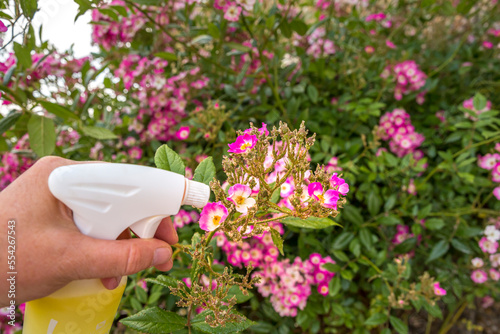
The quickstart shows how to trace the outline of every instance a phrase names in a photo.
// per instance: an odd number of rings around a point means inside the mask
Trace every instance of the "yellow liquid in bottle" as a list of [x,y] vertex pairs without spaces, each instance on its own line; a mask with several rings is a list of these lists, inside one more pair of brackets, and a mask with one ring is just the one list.
[[48,296],[43,298],[28,302],[26,306],[23,328],[23,334],[108,334],[110,330],[122,296],[126,285],[127,276],[124,276],[116,289],[112,290],[107,290],[98,279],[75,281],[67,285],[63,288]]

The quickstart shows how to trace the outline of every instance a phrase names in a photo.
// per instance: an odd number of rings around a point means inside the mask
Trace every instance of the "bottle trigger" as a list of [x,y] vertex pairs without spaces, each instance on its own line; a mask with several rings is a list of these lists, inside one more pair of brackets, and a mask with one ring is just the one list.
[[151,216],[153,217],[148,217],[140,220],[130,226],[130,228],[138,237],[143,238],[153,238],[160,223],[166,216]]

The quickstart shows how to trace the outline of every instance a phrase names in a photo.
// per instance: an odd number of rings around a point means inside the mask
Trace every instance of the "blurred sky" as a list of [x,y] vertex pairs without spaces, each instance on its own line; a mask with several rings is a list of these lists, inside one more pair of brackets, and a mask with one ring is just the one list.
[[89,55],[91,51],[95,51],[99,48],[91,46],[91,26],[89,23],[91,19],[90,11],[80,17],[75,23],[74,20],[79,6],[72,0],[41,0],[38,2],[39,10],[35,15],[33,22],[35,30],[38,34],[39,25],[43,24],[42,36],[43,40],[47,40],[56,47],[58,51],[64,51],[69,49],[73,43],[73,49],[76,57],[81,57]]

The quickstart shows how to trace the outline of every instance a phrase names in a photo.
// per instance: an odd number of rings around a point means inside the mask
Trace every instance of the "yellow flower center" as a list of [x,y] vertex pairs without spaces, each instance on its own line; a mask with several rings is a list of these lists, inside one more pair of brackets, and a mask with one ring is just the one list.
[[324,203],[325,200],[323,195],[321,194],[316,196],[319,198],[317,199],[321,202],[319,203]]
[[240,205],[244,204],[245,200],[246,199],[242,196],[237,196],[235,199],[236,204]]
[[213,217],[213,224],[217,226],[219,225],[221,220],[221,216],[216,215],[216,216]]
[[247,148],[251,146],[251,143],[243,143],[245,144],[241,145],[240,149],[242,150],[246,150]]

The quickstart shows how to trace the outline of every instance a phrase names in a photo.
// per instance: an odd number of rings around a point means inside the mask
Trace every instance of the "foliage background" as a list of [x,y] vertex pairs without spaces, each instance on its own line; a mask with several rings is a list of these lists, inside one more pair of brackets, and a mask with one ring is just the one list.
[[[498,297],[498,284],[492,280],[478,285],[470,279],[472,257],[488,258],[477,245],[486,224],[500,215],[500,202],[492,193],[495,186],[490,173],[478,166],[478,155],[493,154],[496,143],[500,142],[500,122],[498,116],[500,74],[498,4],[493,1],[306,1],[259,1],[232,21],[225,19],[225,10],[216,8],[220,1],[127,0],[107,2],[77,0],[81,13],[93,10],[94,40],[101,50],[87,59],[74,59],[71,53],[53,49],[47,42],[36,45],[30,22],[37,8],[36,0],[14,2],[14,16],[4,0],[0,17],[6,25],[25,20],[23,42],[12,42],[13,54],[4,53],[1,87],[4,114],[0,122],[2,161],[1,187],[6,186],[41,156],[53,154],[76,160],[94,159],[152,165],[155,150],[165,141],[178,152],[193,169],[204,155],[213,156],[221,179],[220,164],[227,147],[235,138],[235,129],[246,129],[249,122],[277,125],[281,120],[296,128],[305,119],[307,128],[318,135],[311,153],[312,165],[327,164],[334,156],[351,188],[346,209],[336,220],[344,227],[315,230],[285,226],[285,258],[306,257],[315,252],[330,256],[337,262],[327,298],[314,292],[304,309],[295,317],[279,317],[268,301],[257,293],[240,305],[240,311],[258,324],[248,330],[255,333],[331,333],[408,332],[412,316],[423,308],[429,314],[427,330],[444,333],[459,323],[460,314],[468,307],[475,307],[477,297]],[[400,107],[410,114],[415,131],[426,136],[420,147],[425,157],[417,163],[410,154],[401,158],[389,152],[377,154],[379,147],[391,148],[375,134],[381,115]],[[155,277],[158,273],[150,269],[131,278],[118,317],[136,313],[145,307],[158,305],[177,312],[174,297],[159,285],[149,286],[148,292],[136,284],[145,277]],[[389,301],[391,292],[400,293],[419,280],[425,270],[449,292],[436,307],[422,300],[396,308]],[[396,85],[392,77],[380,77],[385,68],[412,59],[426,75],[425,86],[395,99]],[[491,102],[492,111],[481,114],[476,122],[466,117],[462,102],[474,96],[476,110]],[[398,246],[392,242],[399,224],[407,226],[413,234]],[[406,271],[398,273],[393,261],[398,255],[412,252]],[[179,230],[180,240],[189,240],[198,228],[194,223]],[[179,260],[170,275],[181,277],[186,268]],[[368,14],[385,13],[386,19],[366,21]],[[190,126],[189,138],[179,139],[181,126]],[[444,110],[443,122],[435,114]],[[416,192],[407,192],[412,182]],[[314,37],[321,29],[325,36]]]

